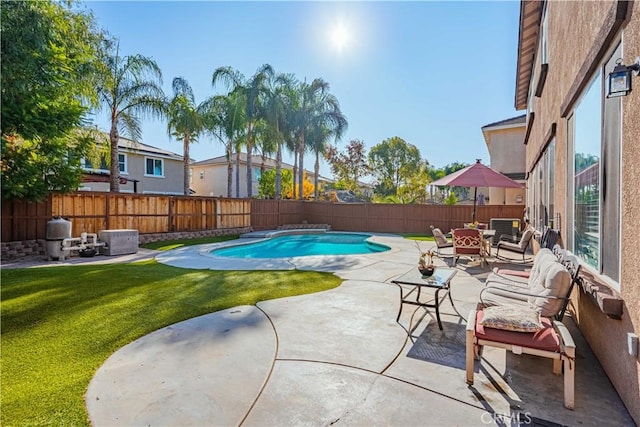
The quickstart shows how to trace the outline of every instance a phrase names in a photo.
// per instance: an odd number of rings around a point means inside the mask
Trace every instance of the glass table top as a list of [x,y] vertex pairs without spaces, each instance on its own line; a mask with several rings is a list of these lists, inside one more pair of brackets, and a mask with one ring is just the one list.
[[448,287],[452,278],[457,273],[456,269],[444,267],[436,267],[433,275],[428,277],[421,274],[417,267],[416,267],[392,281],[392,283],[436,287]]

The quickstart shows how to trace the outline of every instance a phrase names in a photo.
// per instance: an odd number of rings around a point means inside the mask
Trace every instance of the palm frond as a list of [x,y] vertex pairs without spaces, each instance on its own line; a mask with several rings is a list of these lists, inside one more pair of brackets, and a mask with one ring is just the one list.
[[172,82],[172,88],[174,92],[174,96],[182,95],[186,97],[191,103],[195,103],[195,99],[193,91],[191,87],[186,80],[182,77],[175,77]]
[[220,67],[215,70],[212,76],[212,86],[214,86],[220,81],[226,85],[228,90],[232,90],[237,87],[243,85],[245,80],[244,76],[237,70],[236,70],[230,66],[226,66],[224,67]]
[[137,142],[141,140],[142,133],[141,126],[139,118],[133,115],[128,111],[122,111],[118,117],[118,121],[117,125],[118,129],[118,133],[122,136],[126,136],[130,139]]

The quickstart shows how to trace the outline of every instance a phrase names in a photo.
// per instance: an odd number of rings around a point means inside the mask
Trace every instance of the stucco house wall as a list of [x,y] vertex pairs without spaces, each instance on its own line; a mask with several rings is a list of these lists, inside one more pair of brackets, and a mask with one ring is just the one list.
[[[195,163],[191,165],[191,187],[197,196],[233,197],[235,193],[235,184],[232,182],[232,194],[227,195],[227,165],[218,166],[208,165]],[[234,166],[233,179],[235,183],[235,168]],[[246,193],[246,188],[244,192]]]
[[[228,177],[228,167],[226,157],[220,156],[191,164],[191,188],[195,191],[195,195],[220,197],[236,197],[236,167],[235,156],[232,161],[232,181],[231,194],[227,195]],[[252,196],[256,198],[259,194],[259,181],[263,164],[262,156],[252,156]],[[241,198],[247,197],[246,153],[240,153],[239,196]],[[275,160],[267,157],[264,161],[264,171],[273,170],[277,167]],[[333,181],[319,175],[318,184],[320,191]],[[362,183],[362,192],[372,194],[372,187]],[[314,183],[314,173],[306,170],[306,179]],[[281,169],[293,170],[293,165],[282,162]]]
[[[131,180],[126,183],[120,183],[120,192],[136,192],[140,194],[146,193],[180,195],[184,194],[183,181],[183,156],[163,149],[146,144],[134,142],[125,138],[120,138],[119,144],[119,153],[125,155],[125,170],[121,172],[121,177]],[[96,168],[88,164],[86,170],[93,173],[102,174],[107,182],[84,182],[78,190],[93,191],[104,191],[108,192],[110,188],[108,180],[109,170]],[[157,176],[146,174],[146,163],[147,159],[161,160],[163,175]],[[133,180],[138,180],[137,184],[134,186]]]
[[[568,156],[569,134],[568,122],[572,110],[591,75],[608,59],[617,43],[621,40],[624,64],[632,63],[640,54],[640,2],[608,1],[587,2],[546,1],[548,25],[548,73],[540,95],[528,99],[535,116],[528,117],[528,136],[526,144],[526,170],[531,173],[548,141],[555,136],[555,191],[553,200],[557,211],[566,219],[573,202],[569,186],[573,186],[573,178],[568,171],[574,158]],[[613,284],[598,272],[588,268],[584,271],[591,274],[596,285],[609,288],[624,301],[621,319],[608,318],[592,296],[581,290],[576,290],[573,296],[572,315],[603,367],[636,423],[640,423],[640,360],[637,355],[631,355],[627,349],[628,333],[640,334],[640,252],[638,248],[638,225],[640,221],[640,193],[637,188],[640,177],[640,77],[632,76],[634,91],[621,99],[622,111],[620,194],[621,211],[620,218],[620,268],[619,283]],[[533,66],[537,83],[542,65],[538,48]],[[572,224],[562,224],[561,232],[563,241],[567,241],[567,233],[573,230]],[[524,0],[521,4],[521,10],[530,2]],[[578,370],[577,375],[587,375]],[[525,54],[520,51],[519,60]],[[520,30],[522,36],[522,20]]]
[[[483,126],[482,130],[490,157],[490,167],[508,176],[518,182],[525,184],[525,148],[523,144],[526,128],[524,115]],[[524,205],[526,200],[526,187],[520,189],[488,188],[489,204],[519,204]]]
[[[195,191],[195,195],[210,196],[236,197],[236,165],[235,156],[232,160],[232,195],[227,195],[228,169],[227,160],[225,156],[222,156],[197,162],[191,163],[191,188]],[[252,156],[252,196],[255,197],[259,195],[259,180],[263,161],[261,156]],[[247,175],[246,171],[247,161],[246,153],[240,153],[239,193],[238,197],[242,198],[247,197]],[[275,163],[274,159],[266,158],[264,165],[265,170],[275,169]],[[285,163],[281,164],[283,169],[292,169],[291,165]]]

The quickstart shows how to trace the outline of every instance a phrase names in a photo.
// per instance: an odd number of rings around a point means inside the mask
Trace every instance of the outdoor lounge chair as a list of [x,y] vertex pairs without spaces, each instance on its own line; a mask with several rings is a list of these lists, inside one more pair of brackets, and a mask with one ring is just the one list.
[[446,237],[439,228],[435,228],[432,224],[430,227],[432,232],[432,234],[435,240],[437,249],[436,252],[438,256],[441,256],[441,250],[447,248],[453,248],[453,242],[447,239]]
[[543,236],[540,242],[540,247],[543,248],[553,249],[558,242],[559,238],[559,234],[558,230],[553,229],[547,226],[544,232]]
[[480,258],[482,264],[486,263],[484,252],[482,235],[480,230],[477,229],[460,228],[452,230],[453,245],[454,251],[453,258],[453,266],[456,266],[458,258],[462,255],[471,257],[476,256]]
[[561,321],[566,309],[574,284],[579,281],[580,266],[577,258],[568,252],[558,249],[553,252],[544,248],[536,256],[533,267],[528,278],[492,273],[487,279],[487,286],[481,291],[479,303],[468,319],[466,335],[466,382],[473,385],[474,369],[474,359],[478,360],[482,353],[482,347],[486,345],[505,349],[517,354],[529,354],[554,359],[553,370],[556,375],[564,371],[564,406],[573,410],[574,399],[575,345],[568,331]]
[[528,354],[553,359],[553,372],[557,375],[564,374],[564,406],[569,409],[573,409],[575,402],[575,344],[565,325],[559,321],[546,318],[541,319],[541,329],[535,332],[522,332],[488,327],[483,324],[485,309],[472,310],[469,315],[466,332],[466,383],[472,385],[474,381],[474,360],[480,360],[483,346],[488,346],[506,349],[517,355]]
[[525,254],[532,238],[534,234],[534,230],[529,227],[523,233],[518,243],[514,243],[509,241],[502,240],[498,242],[496,249],[496,257],[500,258],[499,254],[500,250],[514,252],[522,255],[523,262],[527,262],[525,258]]

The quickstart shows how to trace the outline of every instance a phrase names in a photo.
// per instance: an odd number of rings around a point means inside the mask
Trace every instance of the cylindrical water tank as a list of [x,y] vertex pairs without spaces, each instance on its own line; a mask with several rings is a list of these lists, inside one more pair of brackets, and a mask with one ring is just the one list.
[[66,254],[62,250],[62,243],[65,238],[71,238],[71,222],[59,217],[53,217],[55,218],[47,222],[46,233],[46,252],[49,259],[56,259],[54,260],[64,259]]

